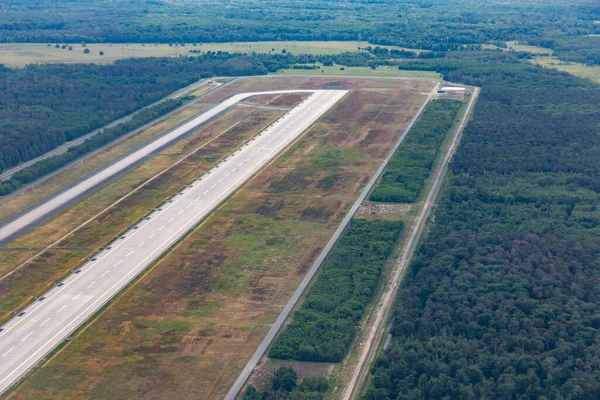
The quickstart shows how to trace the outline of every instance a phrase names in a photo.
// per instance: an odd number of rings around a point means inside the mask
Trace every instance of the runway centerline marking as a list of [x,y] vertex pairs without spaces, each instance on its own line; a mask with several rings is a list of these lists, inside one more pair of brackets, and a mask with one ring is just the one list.
[[33,331],[31,332],[27,335],[21,339],[21,341],[25,341],[28,337],[32,335],[34,333]]
[[6,352],[1,356],[3,357],[7,355],[13,350],[14,350],[15,347],[14,346],[12,347]]

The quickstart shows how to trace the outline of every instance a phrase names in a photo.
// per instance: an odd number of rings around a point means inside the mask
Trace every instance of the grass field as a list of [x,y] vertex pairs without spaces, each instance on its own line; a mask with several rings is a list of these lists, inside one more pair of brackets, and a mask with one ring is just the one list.
[[541,47],[525,45],[521,45],[514,41],[510,41],[506,43],[509,49],[512,49],[519,52],[528,52],[534,54],[552,54],[552,50],[550,49]]
[[[538,56],[531,58],[531,62],[544,67],[551,68],[566,72],[583,78],[587,78],[596,82],[600,82],[600,66],[591,66],[580,63],[562,61],[552,55],[552,50],[548,48],[522,45],[516,45],[515,42],[507,42],[508,46],[516,51],[526,51]],[[540,54],[550,54],[550,56],[543,56]]]
[[325,66],[319,63],[318,65],[320,69],[309,70],[303,69],[284,69],[274,74],[287,75],[309,75],[316,76],[320,75],[327,76],[354,76],[377,77],[398,77],[417,78],[440,79],[441,75],[433,71],[424,71],[400,70],[396,67],[388,66],[381,66],[375,69],[373,69],[366,67],[344,67],[339,65]]
[[[72,50],[56,48],[54,43],[49,46],[45,43],[18,43],[0,44],[0,63],[9,66],[22,66],[32,63],[111,63],[119,59],[135,57],[145,57],[190,55],[189,50],[240,52],[273,52],[280,53],[284,50],[294,53],[327,54],[335,54],[348,51],[357,51],[358,47],[367,47],[370,43],[363,41],[283,41],[279,42],[244,42],[222,43],[188,44],[184,46],[163,44],[118,44],[114,43],[88,44],[84,48],[81,43],[71,44]],[[90,50],[89,54],[83,54],[85,48]],[[381,46],[391,48],[400,48],[393,46]],[[99,55],[101,50],[105,55]]]
[[596,82],[600,82],[600,66],[590,66],[580,63],[561,61],[554,57],[536,57],[530,61],[533,63],[546,67],[551,68],[570,73],[577,76],[590,79]]
[[[289,150],[247,184],[135,284],[46,365],[35,372],[12,394],[15,399],[83,398],[150,399],[170,397],[207,399],[222,398],[310,266],[370,176],[384,157],[425,97],[422,93],[432,90],[432,82],[411,80],[401,81],[331,77],[306,79],[300,87],[315,88],[324,86],[353,87],[353,91]],[[260,81],[272,86],[274,77],[239,81],[227,87],[225,92],[259,86]]]

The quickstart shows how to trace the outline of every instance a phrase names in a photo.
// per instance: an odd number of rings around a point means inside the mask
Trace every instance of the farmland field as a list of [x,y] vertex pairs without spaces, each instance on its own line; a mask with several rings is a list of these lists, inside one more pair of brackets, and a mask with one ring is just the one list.
[[587,78],[599,83],[600,83],[600,65],[586,65],[581,63],[561,61],[553,57],[536,57],[530,61],[533,63],[548,68],[556,69],[560,71],[567,72],[578,77]]

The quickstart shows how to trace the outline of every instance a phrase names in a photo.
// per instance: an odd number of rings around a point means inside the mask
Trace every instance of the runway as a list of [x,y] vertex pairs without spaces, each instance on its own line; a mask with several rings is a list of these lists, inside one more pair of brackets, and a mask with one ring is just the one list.
[[246,99],[254,96],[267,94],[306,93],[314,93],[316,90],[284,90],[282,91],[258,92],[243,93],[235,95],[225,100],[189,121],[159,137],[147,144],[86,177],[73,185],[0,225],[0,246],[4,245],[38,224],[48,219],[74,202],[129,168],[134,166],[169,145],[175,142],[188,133],[214,118],[233,106]]
[[[0,394],[4,392],[48,353],[67,338],[69,334],[89,318],[143,270],[211,212],[217,206],[270,161],[345,95],[346,90],[291,90],[274,92],[256,92],[235,95],[191,121],[105,169],[76,186],[63,194],[74,195],[97,182],[108,178],[130,163],[179,136],[246,98],[261,94],[308,92],[312,95],[215,167],[163,204],[96,255],[80,268],[0,328]],[[26,217],[31,221],[43,214],[43,210]],[[11,232],[7,225],[0,231],[3,238]],[[50,209],[58,201],[59,196],[49,202],[45,210]]]

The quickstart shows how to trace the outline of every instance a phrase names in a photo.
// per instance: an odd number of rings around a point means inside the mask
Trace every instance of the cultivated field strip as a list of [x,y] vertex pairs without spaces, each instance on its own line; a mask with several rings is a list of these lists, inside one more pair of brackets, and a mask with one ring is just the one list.
[[[270,161],[346,94],[345,90],[281,91],[281,93],[312,92],[312,95],[221,163],[181,191],[134,226],[81,267],[0,328],[0,393],[4,392],[17,380],[89,318],[142,271],[210,213],[217,206]],[[217,113],[248,97],[261,94],[270,94],[275,92],[256,92],[233,96],[208,112]],[[195,129],[194,120],[180,128]]]

